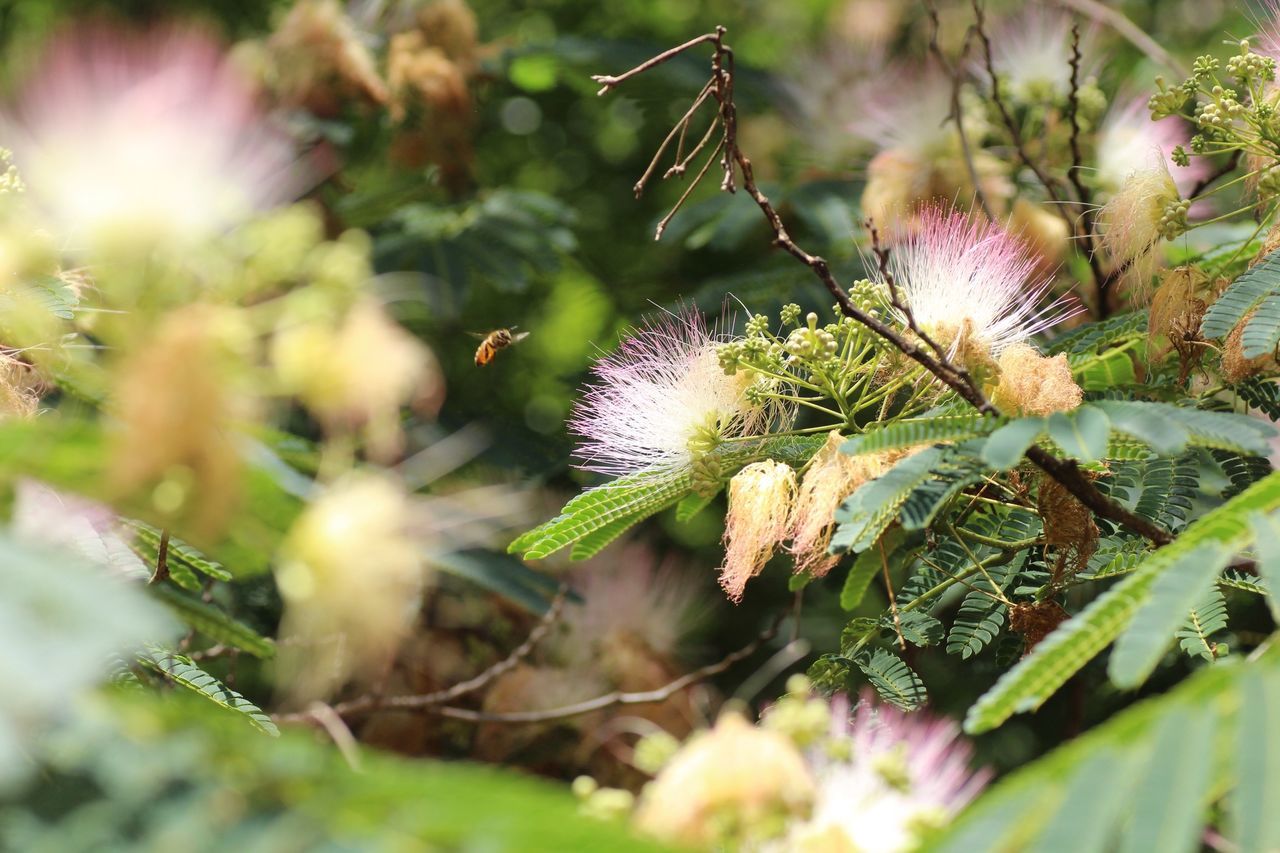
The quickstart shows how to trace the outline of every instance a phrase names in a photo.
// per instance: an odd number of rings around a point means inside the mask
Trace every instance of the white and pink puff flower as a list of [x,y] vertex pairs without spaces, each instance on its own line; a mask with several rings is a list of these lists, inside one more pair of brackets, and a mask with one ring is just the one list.
[[1172,152],[1178,146],[1189,146],[1191,133],[1183,120],[1172,116],[1152,122],[1145,97],[1137,97],[1116,103],[1099,126],[1095,180],[1099,188],[1110,193],[1118,191],[1130,175],[1150,168],[1154,156],[1158,154],[1169,165],[1180,194],[1185,196],[1209,170],[1203,158],[1194,158],[1188,167],[1172,166]]
[[131,32],[100,25],[69,30],[55,37],[0,118],[0,141],[10,149],[35,213],[72,249],[110,239],[149,243],[164,240],[196,240],[215,235],[259,211],[294,198],[305,185],[291,140],[270,124],[258,107],[254,88],[236,74],[217,41],[199,29],[177,25]]
[[1052,278],[1037,276],[1037,259],[1025,242],[996,224],[959,212],[948,212],[933,206],[920,213],[918,228],[893,250],[888,264],[906,306],[922,330],[954,346],[962,339],[994,355],[1010,345],[1024,341],[1083,310],[1076,300],[1065,296],[1046,303]]
[[657,474],[673,473],[690,465],[701,449],[707,449],[720,439],[756,433],[766,426],[771,416],[767,408],[749,401],[745,392],[752,379],[743,372],[728,376],[718,362],[718,338],[695,312],[668,316],[643,327],[624,340],[617,351],[600,359],[592,370],[596,380],[576,407],[570,420],[570,428],[583,439],[576,453],[583,469],[619,477],[645,471]]
[[867,693],[851,715],[847,713],[847,701],[839,698],[832,701],[832,740],[846,745],[847,757],[834,759],[816,753],[811,759],[817,782],[812,816],[789,833],[787,849],[847,849],[893,853],[917,848],[922,828],[946,824],[980,793],[990,779],[990,771],[971,769],[972,750],[952,721],[922,712],[907,713],[877,701]]

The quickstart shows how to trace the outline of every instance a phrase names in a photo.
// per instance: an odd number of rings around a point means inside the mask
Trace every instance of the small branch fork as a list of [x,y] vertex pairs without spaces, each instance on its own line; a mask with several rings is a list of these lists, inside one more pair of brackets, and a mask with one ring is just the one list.
[[[983,414],[1000,415],[967,370],[952,363],[940,346],[922,332],[902,303],[888,265],[888,252],[880,244],[878,232],[867,223],[880,273],[913,334],[906,337],[879,318],[860,309],[837,281],[826,260],[803,249],[792,239],[778,211],[756,185],[751,162],[738,146],[736,106],[733,99],[734,57],[732,49],[724,42],[726,30],[723,26],[661,54],[619,76],[597,76],[592,78],[603,85],[599,94],[607,94],[619,84],[690,49],[705,44],[712,44],[710,91],[719,108],[713,126],[721,129],[721,138],[707,164],[718,158],[723,174],[721,190],[735,193],[738,183],[735,176],[740,174],[742,190],[756,202],[773,233],[773,244],[809,268],[837,302],[843,314],[863,324],[920,365]],[[1026,458],[1058,482],[1097,515],[1136,532],[1159,546],[1173,541],[1169,532],[1132,512],[1101,493],[1072,460],[1061,459],[1034,445],[1026,452]],[[692,185],[659,227],[659,234],[691,191]],[[990,59],[990,45],[982,31],[979,17],[978,34]],[[1018,139],[1020,154],[1038,176],[1042,174],[1026,157]],[[1042,179],[1051,195],[1057,190],[1046,176]],[[637,186],[637,192],[644,190],[644,178]],[[651,164],[645,179],[657,168]],[[692,111],[681,122],[688,123]],[[705,164],[698,179],[708,170]]]
[[[547,611],[523,642],[506,657],[474,677],[445,689],[430,693],[388,697],[372,694],[326,707],[334,714],[343,718],[362,715],[383,709],[414,710],[423,709],[453,701],[486,686],[527,658],[560,618],[568,593],[568,585],[562,585]],[[274,715],[275,722],[282,723],[314,721],[315,716],[311,709],[306,712]]]

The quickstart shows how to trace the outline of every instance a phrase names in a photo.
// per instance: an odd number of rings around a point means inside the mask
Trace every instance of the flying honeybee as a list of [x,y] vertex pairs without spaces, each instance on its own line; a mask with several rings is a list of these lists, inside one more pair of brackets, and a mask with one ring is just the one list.
[[482,339],[475,355],[475,366],[483,366],[489,364],[495,357],[498,351],[513,345],[528,336],[529,332],[515,333],[515,327],[497,329],[483,335],[473,333],[474,336]]

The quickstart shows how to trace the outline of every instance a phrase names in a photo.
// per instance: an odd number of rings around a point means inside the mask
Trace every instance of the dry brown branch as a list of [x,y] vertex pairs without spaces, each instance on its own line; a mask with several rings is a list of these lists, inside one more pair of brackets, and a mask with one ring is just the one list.
[[734,664],[750,656],[775,637],[782,623],[791,612],[787,611],[777,616],[762,633],[749,643],[712,664],[702,667],[653,690],[636,692],[617,691],[574,704],[544,710],[492,713],[448,706],[428,706],[422,710],[449,718],[481,723],[487,722],[504,723],[537,723],[569,718],[615,706],[661,703],[690,686],[726,671]]
[[963,63],[968,54],[971,40],[976,33],[972,28],[965,35],[959,64],[950,62],[942,50],[938,38],[941,24],[934,0],[925,0],[925,6],[930,24],[929,50],[951,82],[950,107],[949,119],[955,123],[963,160],[979,206],[989,220],[996,220],[988,200],[975,164],[971,147],[964,123],[961,95],[964,77],[958,66]]
[[1110,27],[1154,61],[1172,70],[1180,76],[1187,77],[1189,71],[1166,51],[1145,32],[1118,10],[1096,0],[1055,0],[1059,5],[1075,11]]
[[[568,593],[568,586],[562,584],[547,611],[522,643],[506,657],[472,678],[442,690],[430,693],[388,697],[377,694],[371,694],[327,707],[341,717],[357,716],[382,709],[417,709],[450,702],[486,686],[527,658],[560,618]],[[289,713],[274,715],[276,723],[302,722],[313,718],[313,714],[309,711],[302,713]]]

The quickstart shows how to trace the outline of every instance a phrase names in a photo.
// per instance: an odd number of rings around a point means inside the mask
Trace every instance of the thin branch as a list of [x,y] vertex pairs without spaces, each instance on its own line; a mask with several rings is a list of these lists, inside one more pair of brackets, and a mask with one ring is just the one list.
[[357,741],[342,718],[333,707],[321,702],[314,702],[305,713],[306,717],[321,727],[329,736],[352,771],[361,772],[360,754]]
[[[428,693],[389,697],[374,695],[367,695],[328,707],[342,718],[366,714],[381,709],[413,710],[450,702],[486,686],[527,658],[546,635],[559,618],[567,597],[568,585],[562,584],[548,610],[522,643],[506,657],[474,677],[443,690]],[[310,711],[303,713],[276,714],[274,718],[277,723],[300,722],[314,717]]]
[[676,47],[670,49],[652,58],[619,76],[601,75],[594,75],[590,78],[595,82],[602,84],[602,88],[597,92],[597,96],[603,96],[621,83],[668,61],[678,55],[703,43],[719,41],[722,33],[716,32],[702,35]]
[[895,633],[900,647],[905,651],[907,647],[902,631],[900,615],[896,600],[896,596],[891,579],[883,540],[879,540],[878,544],[881,560],[883,577],[890,606]]
[[1154,61],[1172,70],[1182,77],[1188,76],[1188,70],[1145,32],[1117,9],[1108,6],[1097,0],[1055,0],[1059,5],[1071,9],[1105,25],[1109,26]]
[[625,692],[617,691],[580,702],[551,709],[497,713],[492,713],[448,706],[428,706],[422,710],[445,717],[479,723],[536,723],[565,719],[616,706],[661,703],[690,686],[726,671],[734,664],[750,656],[775,637],[783,621],[790,615],[790,611],[785,611],[776,617],[762,633],[749,643],[712,664],[702,667],[653,690],[638,692]]
[[713,86],[710,80],[690,107],[672,129],[660,145],[645,171],[633,188],[636,198],[641,196],[649,180],[655,171],[662,156],[678,133],[680,140],[677,147],[677,158],[680,157],[686,130],[693,116],[711,95]]
[[1108,288],[1103,285],[1111,280],[1104,275],[1095,247],[1094,233],[1096,216],[1090,188],[1082,181],[1083,158],[1080,142],[1079,93],[1082,58],[1080,28],[1079,22],[1073,22],[1071,34],[1070,83],[1068,97],[1067,118],[1071,125],[1070,146],[1072,161],[1067,175],[1075,191],[1080,210],[1081,223],[1080,234],[1082,251],[1088,262],[1095,285],[1095,318],[1104,320],[1109,312]]
[[[1063,198],[1059,195],[1057,184],[1030,156],[1026,148],[1019,129],[1002,95],[999,79],[995,69],[991,41],[985,30],[985,15],[981,0],[971,0],[972,6],[975,16],[975,28],[979,41],[982,46],[986,70],[992,87],[992,99],[1010,136],[1019,158],[1028,169],[1030,169],[1054,202],[1062,202]],[[1074,230],[1068,215],[1063,211],[1064,216],[1068,216],[1068,223]]]
[[723,140],[721,140],[706,161],[698,173],[674,205],[656,226],[654,238],[656,242],[660,240],[669,223],[704,177],[724,146]]
[[168,529],[162,529],[157,550],[156,566],[153,574],[148,583],[153,584],[170,578],[170,571],[168,563],[168,556],[170,541],[170,533]]
[[[996,220],[986,195],[973,158],[971,146],[964,125],[961,92],[964,78],[956,66],[948,60],[939,43],[940,19],[934,0],[925,0],[925,6],[930,25],[929,50],[951,82],[950,114],[948,118],[955,123],[963,160],[973,186],[976,200],[988,220]],[[967,57],[974,31],[971,27],[965,37],[961,53],[961,60]]]

